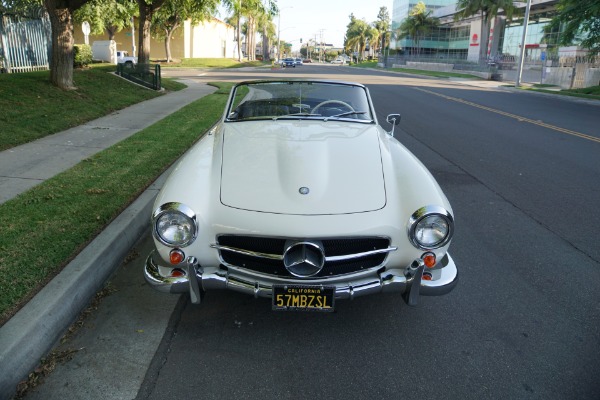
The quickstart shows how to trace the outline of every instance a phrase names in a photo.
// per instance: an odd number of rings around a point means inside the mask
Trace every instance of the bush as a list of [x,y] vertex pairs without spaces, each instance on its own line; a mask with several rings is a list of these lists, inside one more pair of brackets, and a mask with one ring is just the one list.
[[90,45],[82,44],[76,45],[74,47],[74,67],[79,68],[84,67],[88,65],[92,62],[92,50]]

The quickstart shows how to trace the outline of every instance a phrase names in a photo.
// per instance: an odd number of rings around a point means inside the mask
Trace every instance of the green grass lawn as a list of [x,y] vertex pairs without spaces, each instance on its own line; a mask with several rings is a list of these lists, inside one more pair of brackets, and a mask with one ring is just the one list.
[[[213,94],[200,99],[116,145],[89,158],[72,168],[41,184],[0,206],[0,289],[0,324],[2,324],[67,264],[123,210],[215,123],[221,115],[232,84],[216,84],[220,89]],[[58,93],[53,93],[57,98],[57,106],[64,104]],[[132,85],[128,84],[122,88],[130,92]],[[71,102],[72,93],[63,93]],[[40,83],[31,83],[34,87]]]
[[[43,71],[19,74],[0,74],[0,151],[5,150],[84,123],[136,103],[161,95],[161,93],[134,85],[108,72],[117,71],[115,66],[100,65],[87,69],[74,71],[74,83],[77,89],[72,91],[65,91],[51,85],[49,81],[49,71]],[[163,85],[169,90],[178,90],[186,86],[169,79],[162,79]]]
[[521,89],[526,90],[535,91],[544,93],[574,97],[595,100],[600,100],[600,85],[586,88],[578,89],[549,90],[543,88],[552,85],[534,85],[531,87],[521,87]]

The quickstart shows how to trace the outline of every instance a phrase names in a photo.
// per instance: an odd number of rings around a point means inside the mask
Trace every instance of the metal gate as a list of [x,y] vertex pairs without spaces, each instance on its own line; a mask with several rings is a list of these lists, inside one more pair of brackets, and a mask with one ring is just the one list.
[[51,27],[48,15],[44,14],[41,18],[27,18],[22,16],[12,15],[0,15],[0,68],[4,72],[15,73],[49,69],[49,54],[51,50]]

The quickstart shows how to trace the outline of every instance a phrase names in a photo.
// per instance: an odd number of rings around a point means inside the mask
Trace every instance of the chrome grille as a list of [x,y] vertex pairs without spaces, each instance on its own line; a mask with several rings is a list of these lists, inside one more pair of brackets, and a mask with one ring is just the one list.
[[[217,245],[213,246],[219,249],[221,257],[225,266],[234,266],[265,274],[283,277],[292,277],[283,264],[283,260],[276,257],[265,257],[260,255],[283,256],[288,238],[277,238],[231,235],[222,235],[217,238]],[[381,266],[387,257],[387,252],[395,250],[395,248],[390,248],[390,239],[378,237],[361,237],[354,238],[317,239],[322,243],[326,257],[338,257],[333,261],[326,261],[324,267],[315,277],[321,277],[341,275]],[[380,253],[345,258],[344,256],[350,256],[362,253],[368,253],[378,250],[382,252]]]

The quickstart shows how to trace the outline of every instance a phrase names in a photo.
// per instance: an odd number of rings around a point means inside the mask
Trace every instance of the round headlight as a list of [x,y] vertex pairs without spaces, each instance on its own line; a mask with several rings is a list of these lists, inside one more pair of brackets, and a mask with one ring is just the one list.
[[451,239],[453,232],[453,218],[445,209],[435,206],[424,207],[416,211],[411,217],[409,224],[409,238],[414,246],[421,249],[433,249],[441,247],[447,244]]
[[197,230],[195,214],[186,206],[179,203],[166,203],[156,210],[153,216],[153,224],[155,237],[162,243],[171,247],[184,247],[189,245],[196,239]]

